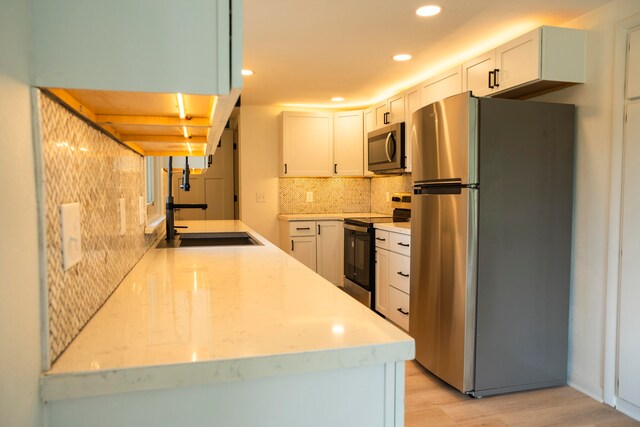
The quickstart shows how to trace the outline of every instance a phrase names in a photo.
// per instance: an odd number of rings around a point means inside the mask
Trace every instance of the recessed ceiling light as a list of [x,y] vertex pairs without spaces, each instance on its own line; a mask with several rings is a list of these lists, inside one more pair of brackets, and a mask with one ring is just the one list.
[[250,76],[254,74],[254,71],[246,69],[242,69],[241,71],[241,75],[246,76]]
[[432,16],[436,15],[440,13],[442,9],[440,6],[434,5],[429,5],[418,8],[416,11],[416,14],[423,17]]
[[411,55],[407,54],[400,54],[393,56],[393,58],[396,61],[406,61],[411,59],[412,57]]
[[342,97],[334,97],[330,99],[332,100],[330,101],[337,102],[342,102],[346,99]]

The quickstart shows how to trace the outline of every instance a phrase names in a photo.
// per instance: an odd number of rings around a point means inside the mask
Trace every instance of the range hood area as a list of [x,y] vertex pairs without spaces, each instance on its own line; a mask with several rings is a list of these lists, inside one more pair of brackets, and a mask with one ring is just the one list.
[[[127,0],[88,0],[81,2],[73,0],[32,0],[32,33],[34,62],[32,85],[44,91],[119,141],[144,156],[204,156],[214,153],[228,119],[237,103],[242,85],[241,67],[242,53],[242,0],[186,0],[158,6],[154,1],[131,2]],[[182,95],[184,112],[181,116],[177,96]]]

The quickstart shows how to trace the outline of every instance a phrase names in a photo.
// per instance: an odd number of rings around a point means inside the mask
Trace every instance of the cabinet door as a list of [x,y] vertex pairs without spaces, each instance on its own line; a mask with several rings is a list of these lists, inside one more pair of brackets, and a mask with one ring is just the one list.
[[290,237],[291,241],[290,254],[299,261],[314,271],[316,271],[316,236],[305,236],[303,237]]
[[372,130],[378,129],[388,124],[384,122],[388,120],[388,116],[385,116],[388,111],[388,105],[386,99],[385,101],[373,107],[373,121],[374,127]]
[[425,106],[451,96],[458,94],[462,92],[462,66],[458,66],[435,77],[430,79],[423,84],[421,88],[421,106]]
[[463,92],[472,91],[474,96],[484,96],[492,93],[493,89],[489,87],[489,73],[495,70],[495,50],[493,50],[477,57],[468,62],[463,64],[462,68],[463,86]]
[[365,176],[372,176],[375,174],[368,170],[368,132],[369,132],[375,129],[375,112],[373,108],[364,111],[364,118],[363,147],[363,168]]
[[376,248],[375,261],[375,310],[386,317],[388,313],[388,299],[389,279],[388,275],[389,269],[389,253],[386,249]]
[[406,331],[408,331],[409,325],[409,320],[410,312],[409,314],[410,299],[409,295],[393,287],[389,287],[388,319],[396,324]]
[[420,87],[418,86],[406,91],[404,95],[405,103],[405,157],[406,161],[405,163],[406,167],[405,172],[411,172],[412,160],[411,154],[412,150],[412,115],[416,110],[420,108]]
[[405,119],[405,106],[404,93],[402,93],[388,99],[388,110],[389,114],[388,119],[389,124],[393,124],[403,122]]
[[540,78],[540,29],[536,29],[505,44],[500,46],[496,50],[496,69],[498,69],[498,74],[496,77],[496,92],[505,90]]
[[343,253],[343,221],[317,221],[317,258],[317,267],[316,271],[323,277],[335,285],[339,287],[342,283],[343,269],[342,265]]
[[334,174],[338,176],[363,176],[363,111],[351,111],[349,112],[334,113],[334,136],[333,140],[334,148]]
[[640,229],[637,222],[640,217],[640,190],[637,185],[640,180],[640,170],[637,166],[640,162],[640,100],[627,105],[627,117],[625,133],[623,206],[622,211],[622,222],[620,276],[619,340],[618,381],[618,397],[640,408],[640,365],[638,361],[640,354],[640,335],[637,328],[640,323],[640,310],[638,310],[638,301],[640,301],[640,254]]
[[282,112],[282,144],[284,164],[281,169],[285,176],[331,176],[333,172],[333,117],[331,113],[287,112]]

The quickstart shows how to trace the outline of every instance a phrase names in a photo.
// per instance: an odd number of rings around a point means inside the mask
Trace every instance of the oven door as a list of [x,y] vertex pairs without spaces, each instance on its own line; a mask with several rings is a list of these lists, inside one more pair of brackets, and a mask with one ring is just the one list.
[[371,264],[371,244],[372,240],[367,228],[345,223],[344,228],[345,235],[344,242],[345,246],[344,255],[344,265],[345,277],[370,293],[372,289]]

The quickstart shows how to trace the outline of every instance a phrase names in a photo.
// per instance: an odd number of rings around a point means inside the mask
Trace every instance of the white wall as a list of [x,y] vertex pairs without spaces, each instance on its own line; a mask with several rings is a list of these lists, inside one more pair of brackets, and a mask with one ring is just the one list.
[[569,360],[569,380],[575,387],[600,400],[603,396],[604,348],[604,334],[607,272],[609,207],[611,169],[613,83],[615,26],[617,22],[640,12],[640,0],[616,0],[568,23],[564,26],[588,30],[587,57],[587,83],[536,98],[540,100],[577,104],[577,141],[575,167],[574,224]]
[[[240,114],[239,129],[239,173],[240,219],[249,226],[272,242],[278,245],[278,116],[281,110],[277,107],[265,106],[242,106]],[[266,202],[257,204],[256,199],[257,192],[263,192],[266,196]]]
[[28,426],[39,425],[41,421],[41,411],[39,395],[39,376],[41,367],[38,232],[33,147],[32,142],[29,79],[29,51],[30,35],[28,2],[21,0],[7,0],[2,2],[2,10],[0,16],[0,104],[0,198],[2,205],[0,212],[2,242],[0,246],[0,386],[0,426]]

